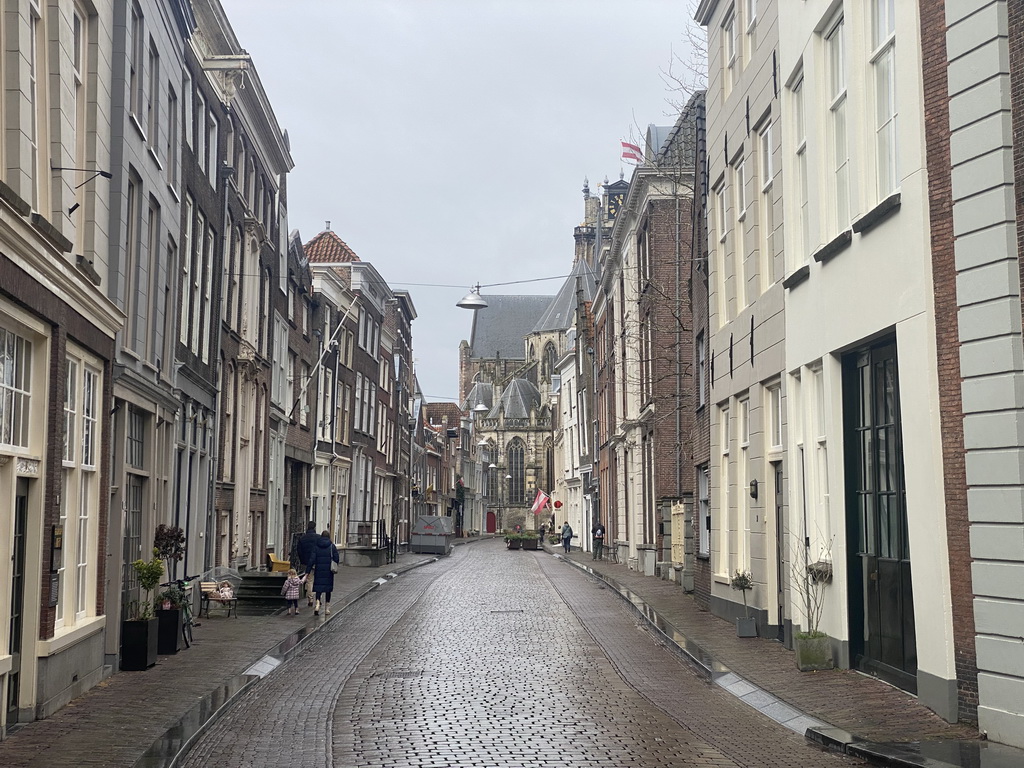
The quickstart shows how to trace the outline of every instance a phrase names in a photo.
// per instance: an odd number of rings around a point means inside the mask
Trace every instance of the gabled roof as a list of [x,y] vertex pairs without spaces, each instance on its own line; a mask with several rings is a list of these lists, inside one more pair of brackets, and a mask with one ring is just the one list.
[[424,403],[424,411],[427,419],[434,424],[440,425],[445,428],[455,429],[459,428],[462,415],[462,411],[456,403],[448,402]]
[[541,396],[536,386],[526,379],[517,378],[511,380],[503,392],[498,402],[490,411],[487,418],[497,418],[499,409],[503,409],[506,418],[529,418],[531,410],[540,406]]
[[584,301],[592,302],[596,294],[598,282],[597,276],[585,258],[577,259],[572,271],[557,294],[533,328],[534,333],[549,331],[564,331],[574,324],[577,305],[577,282],[582,289]]
[[554,297],[525,295],[507,296],[494,296],[488,295],[484,297],[489,306],[475,311],[470,346],[472,357],[478,359],[493,359],[498,357],[515,360],[525,360],[525,337],[531,333],[538,317],[543,314]]
[[319,263],[331,263],[356,262],[361,261],[351,248],[332,230],[325,230],[314,237],[305,247],[306,255],[310,262]]

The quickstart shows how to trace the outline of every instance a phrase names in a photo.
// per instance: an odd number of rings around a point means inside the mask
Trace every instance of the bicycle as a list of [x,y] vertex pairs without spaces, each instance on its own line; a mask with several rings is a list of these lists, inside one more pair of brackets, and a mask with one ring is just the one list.
[[165,587],[174,587],[179,590],[182,594],[181,604],[183,613],[182,618],[182,631],[184,643],[186,648],[191,647],[193,637],[192,628],[202,625],[194,620],[190,596],[187,594],[187,590],[190,586],[190,582],[195,579],[199,578],[199,574],[196,574],[159,585]]

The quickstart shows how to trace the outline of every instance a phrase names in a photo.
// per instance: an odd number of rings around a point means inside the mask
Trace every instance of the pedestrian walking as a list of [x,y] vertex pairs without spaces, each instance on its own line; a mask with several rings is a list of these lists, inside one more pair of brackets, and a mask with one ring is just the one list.
[[285,597],[288,606],[287,615],[297,615],[298,611],[298,601],[302,590],[302,586],[307,580],[308,574],[304,575],[300,578],[295,569],[290,569],[287,574],[287,578],[282,586],[281,594]]
[[543,546],[546,542],[547,524],[542,524],[540,528],[540,534],[541,546],[543,549]]
[[563,544],[564,552],[568,555],[571,551],[571,540],[573,536],[573,531],[567,520],[563,524],[561,531],[561,537]]
[[[310,571],[313,564],[315,551],[317,544],[321,537],[316,532],[316,526],[315,521],[310,521],[307,525],[306,533],[299,539],[298,546],[298,555],[302,570],[306,573]],[[313,580],[309,578],[306,582],[306,593],[309,607],[313,605]]]
[[324,529],[317,541],[312,562],[307,570],[307,576],[311,571],[313,575],[313,591],[315,595],[315,606],[314,615],[319,615],[321,607],[325,608],[325,614],[330,616],[330,603],[334,582],[334,574],[340,561],[338,550],[331,540],[329,532]]
[[592,559],[599,560],[603,559],[603,552],[605,533],[605,529],[602,523],[598,520],[592,530],[593,538],[593,555]]

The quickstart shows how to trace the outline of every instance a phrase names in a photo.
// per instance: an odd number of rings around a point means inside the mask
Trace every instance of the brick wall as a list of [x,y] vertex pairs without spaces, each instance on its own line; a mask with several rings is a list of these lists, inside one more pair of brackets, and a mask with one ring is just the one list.
[[[951,588],[952,618],[959,715],[962,720],[977,722],[978,695],[971,566],[961,391],[960,350],[957,315],[956,274],[952,211],[953,205],[950,147],[945,5],[922,0],[920,4],[926,144],[929,182],[929,205],[936,327],[936,337],[940,414],[945,485],[944,490]],[[1020,49],[1020,43],[1011,36],[1011,44]]]

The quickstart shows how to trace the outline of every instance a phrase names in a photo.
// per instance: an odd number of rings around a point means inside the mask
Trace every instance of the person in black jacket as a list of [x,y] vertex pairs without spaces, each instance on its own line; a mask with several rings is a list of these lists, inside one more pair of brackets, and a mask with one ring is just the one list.
[[[306,532],[299,540],[298,545],[298,553],[300,562],[303,570],[308,573],[311,569],[314,561],[315,552],[317,544],[321,537],[316,533],[316,526],[315,521],[309,521]],[[311,579],[307,579],[305,583],[305,589],[309,606],[313,606],[313,585]]]
[[316,608],[313,615],[319,615],[320,608],[324,606],[326,615],[330,615],[330,603],[334,582],[334,572],[331,566],[340,562],[340,556],[338,550],[331,540],[329,532],[324,529],[317,541],[312,562],[308,568],[307,573],[313,571],[313,589],[316,595]]

